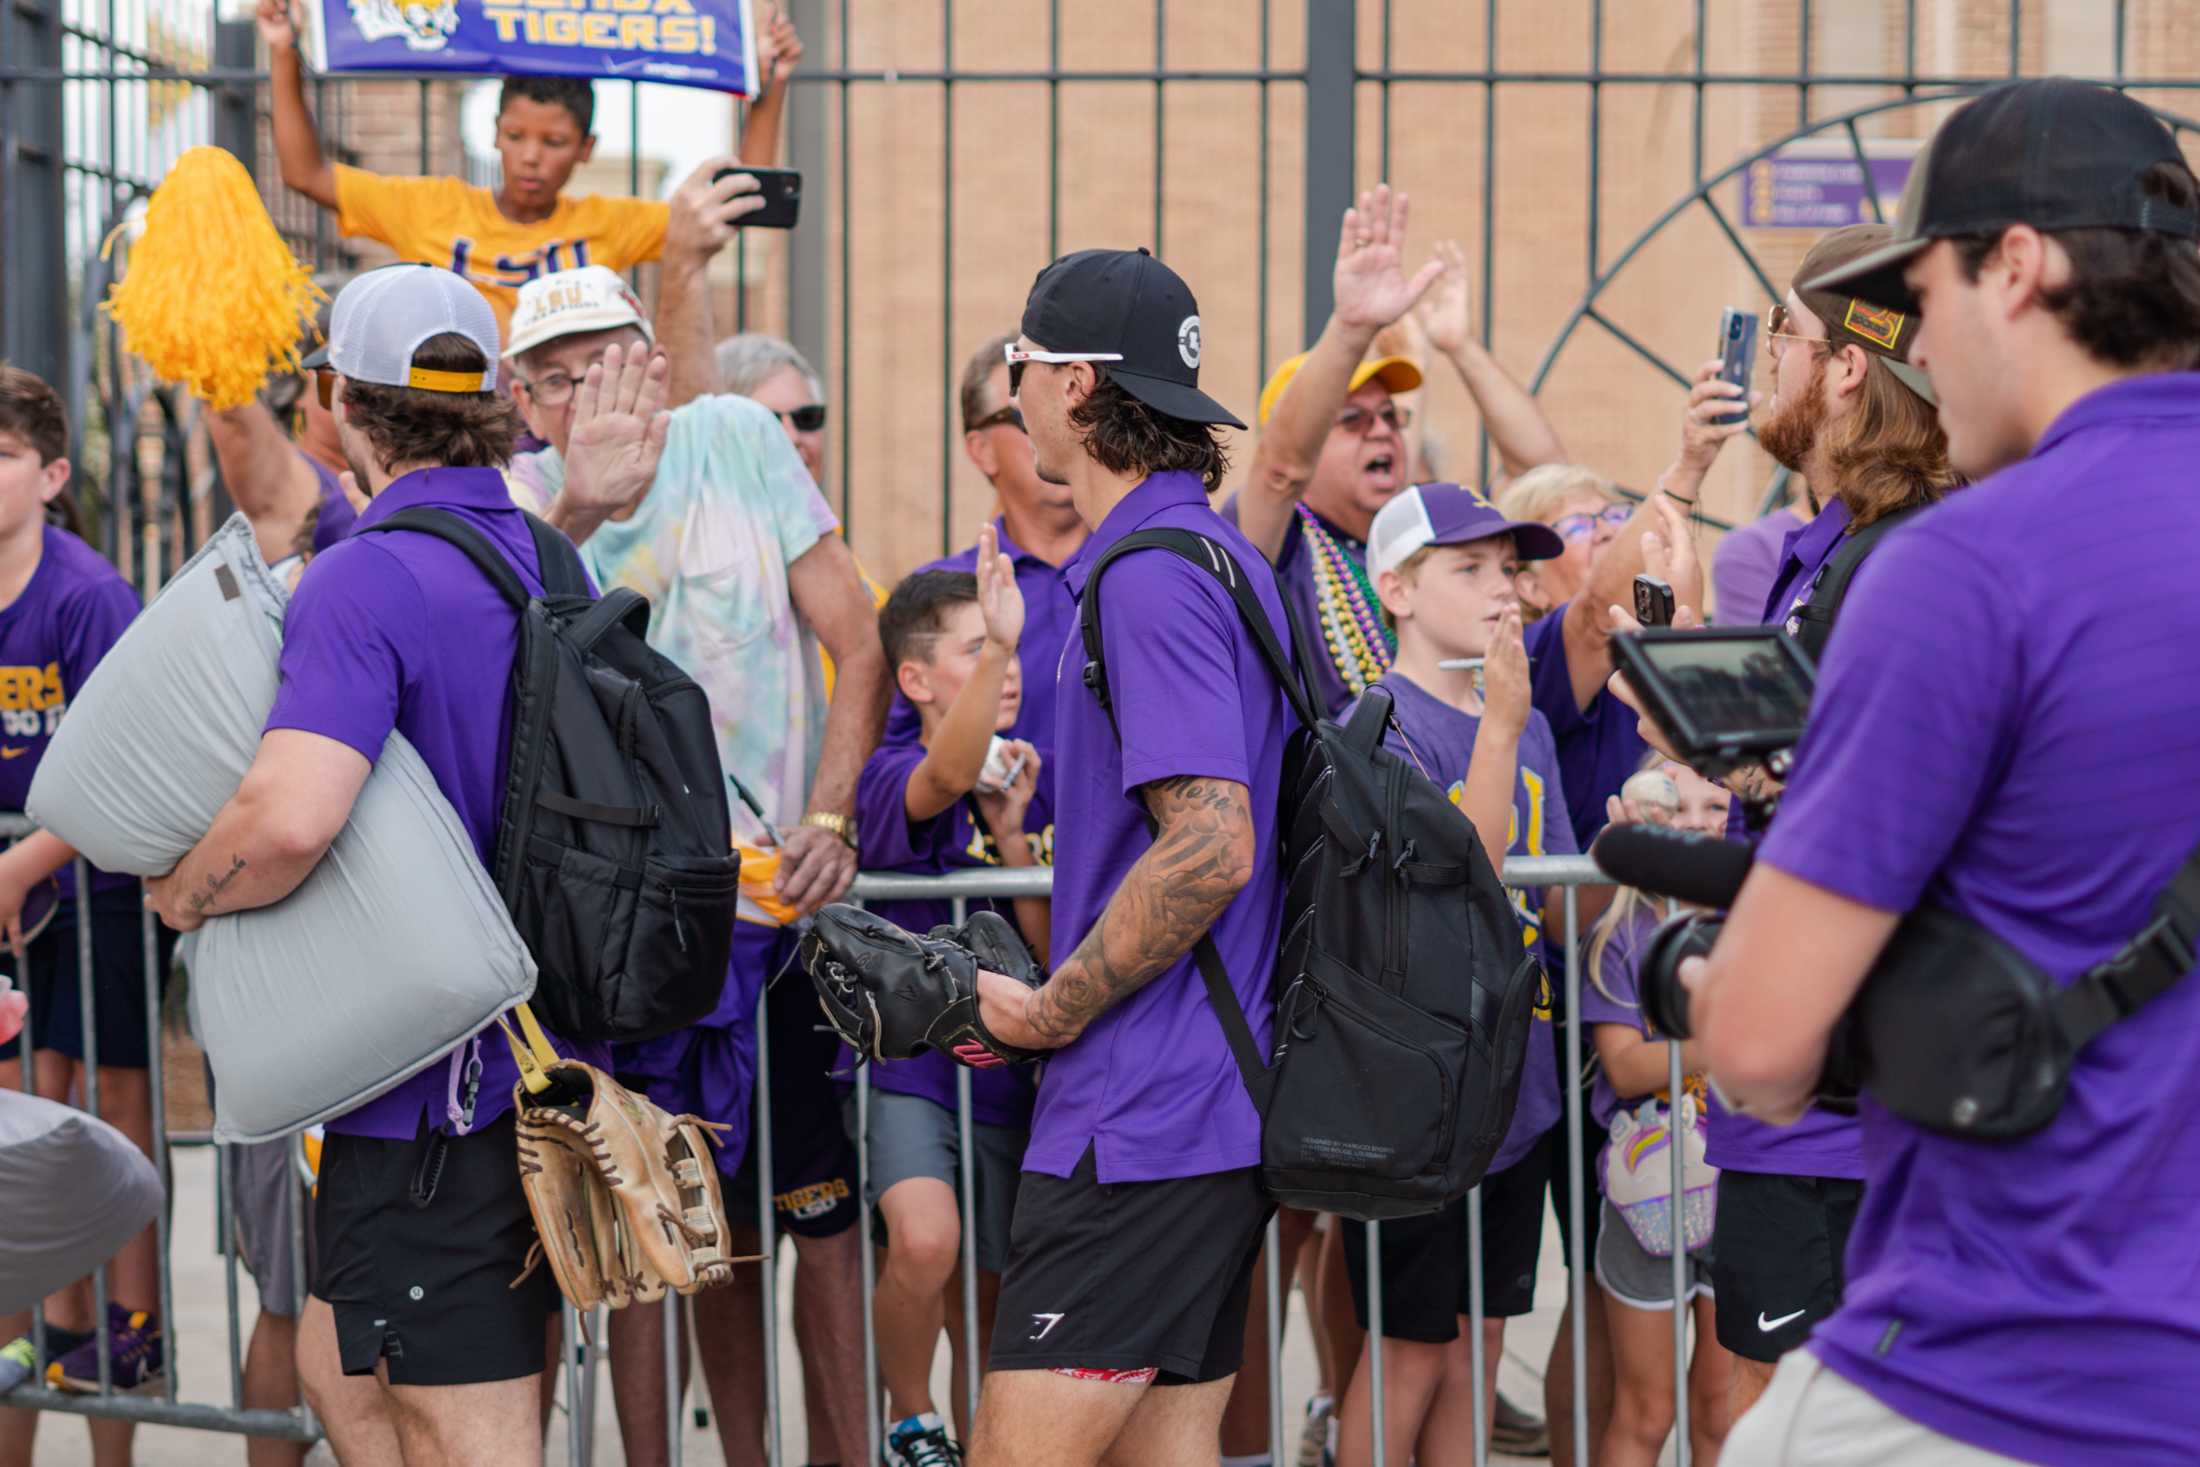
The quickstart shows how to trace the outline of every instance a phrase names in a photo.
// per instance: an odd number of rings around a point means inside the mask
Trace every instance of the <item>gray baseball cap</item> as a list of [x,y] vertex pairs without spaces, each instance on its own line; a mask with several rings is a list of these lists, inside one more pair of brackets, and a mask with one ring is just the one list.
[[[456,394],[479,394],[495,390],[500,349],[497,321],[485,298],[467,281],[451,271],[417,262],[387,266],[359,275],[338,294],[331,308],[327,343],[302,361],[305,369],[329,368],[354,381]],[[442,334],[458,334],[479,348],[488,366],[481,372],[457,372],[416,367],[413,357],[423,342]]]

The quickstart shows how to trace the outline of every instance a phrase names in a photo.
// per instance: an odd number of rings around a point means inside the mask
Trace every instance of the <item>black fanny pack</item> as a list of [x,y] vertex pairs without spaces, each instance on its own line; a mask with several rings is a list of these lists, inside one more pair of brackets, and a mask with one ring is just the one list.
[[1859,1086],[1892,1112],[1921,1127],[1969,1138],[2008,1139],[2026,1136],[2051,1122],[2063,1102],[2076,1056],[2094,1037],[2131,1015],[2194,970],[2200,926],[2200,852],[2194,854],[2157,898],[2149,926],[2113,955],[2065,986],[2004,941],[1973,921],[1933,908],[1920,909],[1904,920],[1832,1037],[1825,1082],[1830,1087]]

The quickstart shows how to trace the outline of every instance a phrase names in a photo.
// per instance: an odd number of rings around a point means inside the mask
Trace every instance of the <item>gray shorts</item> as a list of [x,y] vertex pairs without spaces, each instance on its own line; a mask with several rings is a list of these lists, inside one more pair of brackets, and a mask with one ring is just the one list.
[[[960,1191],[960,1150],[956,1114],[926,1098],[872,1089],[869,1104],[869,1172],[866,1199],[875,1211],[882,1196],[896,1184],[916,1177],[935,1178]],[[973,1122],[973,1136],[976,1252],[980,1271],[999,1273],[1006,1265],[1009,1248],[1010,1227],[1029,1130]],[[851,1137],[856,1131],[855,1101],[851,1095],[845,1102],[845,1116]]]
[[[1609,1200],[1603,1200],[1594,1261],[1595,1276],[1613,1301],[1631,1308],[1662,1312],[1672,1308],[1673,1292],[1672,1257],[1658,1257],[1647,1252]],[[1683,1263],[1684,1299],[1712,1298],[1710,1245],[1689,1253]]]
[[295,1135],[270,1142],[222,1148],[230,1166],[229,1195],[238,1260],[254,1279],[264,1312],[286,1318],[297,1316],[299,1292],[310,1287],[314,1244],[311,1209],[307,1207],[305,1253],[308,1276],[301,1286],[293,1250],[293,1228],[304,1186],[298,1170],[299,1142]]

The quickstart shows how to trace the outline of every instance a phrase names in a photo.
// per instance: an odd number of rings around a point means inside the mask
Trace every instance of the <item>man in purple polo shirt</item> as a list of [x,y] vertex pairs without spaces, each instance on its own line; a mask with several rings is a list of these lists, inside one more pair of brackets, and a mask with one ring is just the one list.
[[[518,1464],[540,1462],[539,1382],[554,1291],[543,1270],[519,1280],[536,1234],[516,1171],[510,1096],[517,1072],[503,1039],[488,1029],[421,1074],[329,1124],[316,1201],[319,1252],[312,1297],[300,1329],[301,1376],[339,1454],[347,1460]],[[314,559],[287,614],[279,691],[256,762],[204,838],[168,876],[148,883],[148,900],[171,926],[188,932],[209,916],[271,905],[298,887],[333,842],[393,729],[417,747],[486,866],[494,851],[509,743],[507,694],[518,616],[460,551],[423,535],[349,537]],[[496,390],[497,322],[477,292],[456,274],[423,265],[396,265],[360,276],[337,299],[322,367],[347,458],[371,502],[358,524],[367,528],[403,508],[428,505],[456,513],[497,545],[530,590],[541,588],[533,542],[500,477],[519,423]]]
[[[1998,86],[1951,115],[1916,162],[1895,241],[1811,282],[1924,320],[1910,358],[1931,375],[1955,468],[1982,481],[1883,542],[1846,598],[1790,790],[1717,949],[1683,973],[1707,1067],[1733,1101],[1774,1122],[1802,1114],[1824,1062],[1827,1039],[1906,911],[1927,903],[1977,922],[2064,984],[2141,932],[2155,897],[2200,842],[2199,684],[2179,671],[2200,641],[2190,570],[2200,552],[2190,468],[2200,452],[2200,189],[2170,133],[2134,100],[2056,78]],[[1979,1142],[1926,1130],[1862,1101],[1866,1190],[1849,1244],[1845,1300],[1726,1441],[1736,1462],[1936,1467],[2025,1461],[2061,1467],[2190,1463],[2200,1432],[2200,1137],[2191,1120],[2200,1103],[2200,987],[2189,975],[2078,1051],[2060,1114],[2024,1139]],[[2111,563],[2114,576],[2073,582],[2062,566]]]
[[[1814,486],[1824,508],[1784,539],[1760,620],[1794,629],[1823,568],[1853,533],[1936,500],[1956,483],[1926,377],[1908,359],[1918,335],[1919,319],[1816,284],[1821,276],[1888,243],[1894,232],[1884,224],[1860,224],[1832,231],[1813,244],[1768,323],[1767,344],[1774,390],[1758,424],[1759,441],[1776,460]],[[1712,1275],[1719,1342],[1736,1357],[1735,1407],[1745,1411],[1768,1386],[1779,1358],[1802,1344],[1841,1301],[1843,1251],[1860,1204],[1865,1167],[1856,1120],[1814,1107],[1789,1127],[1721,1109],[1710,1112],[1708,1162],[1720,1170]],[[1778,791],[1761,769],[1751,768],[1725,781],[1738,794],[1766,798]],[[1734,837],[1743,832],[1744,811],[1737,800],[1728,827]],[[1718,382],[1709,391],[1739,397],[1741,388]]]
[[[1259,1122],[1190,954],[1209,936],[1263,1046],[1283,895],[1274,824],[1289,710],[1227,591],[1206,570],[1165,551],[1143,551],[1110,569],[1100,611],[1116,725],[1075,672],[1057,680],[1057,831],[1053,978],[1035,991],[991,973],[980,978],[987,1021],[1008,1043],[1055,1050],[1040,1087],[971,1461],[979,1464],[1191,1461],[1217,1452],[1219,1423],[1241,1355],[1252,1269],[1270,1207],[1258,1184]],[[1042,478],[1068,486],[1092,535],[1067,572],[1080,597],[1091,564],[1110,547],[1141,527],[1189,528],[1228,549],[1281,635],[1289,637],[1282,602],[1262,556],[1207,503],[1228,466],[1212,425],[1236,421],[1196,386],[1203,327],[1184,282],[1146,252],[1090,250],[1056,260],[1035,281],[1009,363]],[[1080,668],[1081,647],[1073,630],[1059,653]]]

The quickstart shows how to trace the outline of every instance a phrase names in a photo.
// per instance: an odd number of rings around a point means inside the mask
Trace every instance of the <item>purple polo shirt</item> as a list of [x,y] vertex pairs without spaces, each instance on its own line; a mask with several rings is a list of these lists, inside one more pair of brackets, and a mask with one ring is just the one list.
[[1548,721],[1556,745],[1559,767],[1569,796],[1575,850],[1586,849],[1605,823],[1605,804],[1640,767],[1648,748],[1638,733],[1638,715],[1606,690],[1601,688],[1585,710],[1576,702],[1563,635],[1564,604],[1524,628],[1525,648],[1531,660],[1531,694],[1533,705]]
[[[1314,572],[1314,550],[1305,537],[1303,517],[1295,510],[1289,516],[1284,539],[1273,567],[1280,592],[1289,600],[1301,626],[1313,637],[1323,636],[1319,594]],[[1313,659],[1316,706],[1324,712],[1335,715],[1355,701],[1353,693],[1327,647],[1317,648]],[[1353,562],[1365,570],[1365,543],[1316,513],[1316,517]],[[1234,527],[1238,522],[1238,499],[1234,494],[1221,512]],[[1372,649],[1388,663],[1387,643]]]
[[[1074,625],[1064,638],[1057,691],[1055,953],[1066,957],[1084,939],[1151,838],[1139,786],[1178,777],[1204,776],[1246,784],[1255,828],[1253,876],[1212,925],[1211,936],[1264,1055],[1267,1051],[1284,891],[1276,826],[1283,749],[1296,719],[1225,589],[1209,572],[1166,550],[1128,554],[1106,571],[1101,611],[1109,679],[1122,740],[1082,679],[1083,649]],[[1024,1169],[1068,1178],[1089,1145],[1102,1183],[1185,1177],[1255,1166],[1260,1158],[1260,1122],[1188,952],[1050,1059],[1040,1090]],[[1093,561],[1134,529],[1166,527],[1197,531],[1229,549],[1288,648],[1291,641],[1273,576],[1258,550],[1211,509],[1197,476],[1169,471],[1152,475],[1116,505],[1065,569],[1072,592],[1081,596]]]
[[[1723,1110],[1709,1116],[1706,1161],[1719,1168],[1765,1174],[1861,1180],[1866,1173],[1857,1119],[1813,1108],[1792,1126],[1782,1127]],[[1835,497],[1810,521],[1784,536],[1775,574],[1763,606],[1763,624],[1783,623],[1809,599],[1817,573],[1841,544],[1851,516],[1846,505]],[[1730,808],[1728,838],[1743,839],[1745,813],[1738,798]]]
[[1719,544],[1712,560],[1713,611],[1711,623],[1724,626],[1753,626],[1762,624],[1760,613],[1778,573],[1786,537],[1805,523],[1793,509],[1784,507],[1728,533]]
[[[925,749],[917,744],[882,744],[868,759],[859,777],[855,812],[865,869],[925,875],[1002,866],[999,849],[969,796],[928,821],[909,820],[904,799],[907,783],[924,757]],[[1031,1066],[1007,1066],[972,1071],[972,1115],[976,1121],[995,1126],[1026,1127],[1032,1112],[1035,1072]],[[878,1062],[871,1069],[872,1084],[881,1090],[924,1097],[952,1111],[957,1103],[956,1062],[934,1050],[909,1060]],[[876,913],[920,934],[954,920],[952,903],[943,899],[870,903]],[[1023,825],[1041,863],[1052,861],[1052,765],[1042,762],[1038,788]],[[1015,922],[1012,902],[972,898],[966,910],[991,909]]]
[[[74,695],[138,613],[140,598],[114,567],[79,537],[49,524],[42,529],[39,563],[21,593],[0,612],[0,808],[20,812],[37,768]],[[94,892],[134,885],[135,877],[92,871]],[[57,873],[62,902],[74,903],[76,890],[70,870]]]
[[338,478],[320,461],[299,447],[298,455],[315,472],[320,492],[319,512],[314,525],[313,548],[316,554],[325,551],[350,533],[358,517],[348,498],[343,494]]
[[[2192,466],[2200,460],[2200,375],[2179,373],[2122,380],[2081,397],[2049,426],[2028,458],[1952,497],[1887,540],[1861,568],[1822,668],[1816,709],[1762,859],[1804,881],[1888,913],[1930,903],[1976,920],[2064,982],[2144,928],[2154,896],[2200,842],[2200,598],[2192,593],[2200,539]],[[1923,1130],[1863,1102],[1867,1185],[1849,1246],[1844,1304],[1810,1342],[1826,1365],[1905,1416],[1985,1450],[2061,1467],[2189,1465],[2200,1432],[2200,1125],[2200,985],[2191,975],[2079,1052],[2061,1114],[2024,1140],[1978,1143]]]
[[[508,686],[518,638],[518,616],[469,559],[440,540],[417,534],[354,535],[315,557],[301,578],[286,615],[279,690],[266,728],[303,730],[341,742],[374,762],[394,729],[416,747],[487,867],[493,857],[509,753]],[[408,474],[382,489],[356,523],[369,528],[401,509],[424,505],[453,510],[497,545],[531,592],[541,585],[532,538],[495,469],[440,468]],[[433,1129],[454,1129],[447,1113],[452,1065],[440,1063],[328,1124],[333,1132],[392,1139],[411,1138],[424,1118]],[[508,1110],[517,1072],[502,1036],[491,1026],[473,1040],[483,1065],[473,1124],[478,1130]],[[604,1047],[559,1045],[560,1050],[609,1066]]]
[[[1480,719],[1450,706],[1393,669],[1381,681],[1393,696],[1396,727],[1386,731],[1385,742],[1393,751],[1416,762],[1462,813],[1466,780]],[[1507,857],[1576,854],[1555,747],[1545,718],[1533,709],[1519,742]],[[1563,1110],[1556,1068],[1542,1059],[1551,1052],[1552,990],[1547,977],[1533,1009],[1524,1065],[1512,1124],[1487,1170],[1494,1174],[1514,1165],[1557,1122]],[[1535,947],[1542,938],[1542,889],[1508,889],[1526,948]]]
[[[1589,1028],[1608,1024],[1627,1028],[1647,1038],[1656,1038],[1645,1021],[1640,1006],[1638,975],[1642,953],[1664,914],[1650,902],[1641,902],[1614,930],[1584,978],[1581,1005],[1583,1023]],[[1598,1132],[1605,1132],[1622,1104],[1601,1063],[1595,1068],[1590,1099],[1590,1115]],[[1715,1125],[1724,1110],[1698,1075],[1684,1076],[1684,1088],[1696,1094],[1709,1124]],[[1605,1175],[1602,1155],[1610,1141],[1601,1141],[1595,1174],[1601,1190]],[[1599,931],[1595,928],[1583,948],[1585,961],[1597,942]],[[1670,1106],[1667,1088],[1661,1085],[1652,1093]],[[1630,1109],[1639,1106],[1645,1097],[1637,1096],[1625,1102]],[[1585,1035],[1585,1047],[1595,1042]]]
[[[1047,760],[1054,749],[1055,702],[1054,687],[1055,662],[1065,633],[1076,625],[1076,604],[1061,569],[1013,542],[1004,519],[997,516],[994,522],[1002,553],[1011,557],[1015,578],[1025,603],[1026,619],[1018,650],[1023,698],[1017,719],[1008,735],[1031,742]],[[917,710],[895,690],[882,743],[915,744],[922,725]],[[927,564],[918,569],[975,572],[977,549],[974,544],[953,555]]]

